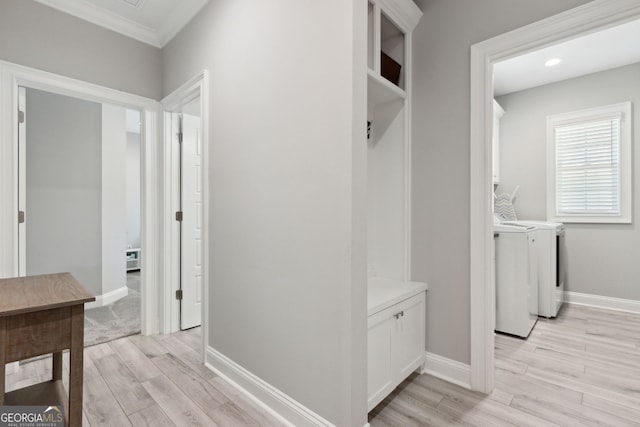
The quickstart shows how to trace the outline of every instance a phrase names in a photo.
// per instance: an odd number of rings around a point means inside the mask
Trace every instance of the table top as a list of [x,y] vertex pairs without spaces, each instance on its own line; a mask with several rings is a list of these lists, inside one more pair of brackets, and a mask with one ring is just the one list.
[[4,317],[26,313],[81,304],[95,300],[94,296],[89,293],[70,273],[58,273],[52,274],[0,279],[0,317]]

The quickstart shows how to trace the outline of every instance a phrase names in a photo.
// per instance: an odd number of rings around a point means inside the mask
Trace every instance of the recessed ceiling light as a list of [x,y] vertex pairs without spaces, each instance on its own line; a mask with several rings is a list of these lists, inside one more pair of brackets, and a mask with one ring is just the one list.
[[547,60],[544,65],[547,67],[552,67],[558,65],[561,61],[561,59],[557,58],[553,58],[548,60]]

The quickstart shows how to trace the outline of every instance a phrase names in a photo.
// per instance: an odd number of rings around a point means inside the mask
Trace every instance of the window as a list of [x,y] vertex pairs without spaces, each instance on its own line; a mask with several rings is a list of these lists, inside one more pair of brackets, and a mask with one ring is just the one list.
[[631,223],[631,102],[607,106],[551,116],[547,117],[547,142],[548,164],[547,171],[548,215],[549,219],[561,222],[603,223]]

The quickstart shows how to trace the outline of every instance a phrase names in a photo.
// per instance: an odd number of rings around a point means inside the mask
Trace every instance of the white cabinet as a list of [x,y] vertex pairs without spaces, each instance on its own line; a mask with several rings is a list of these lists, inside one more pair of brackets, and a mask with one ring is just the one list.
[[126,249],[126,270],[131,271],[140,270],[141,266],[140,252],[140,248],[135,248],[131,249]]
[[500,178],[500,120],[504,113],[504,111],[500,105],[493,99],[493,125],[492,148],[492,162],[493,184],[499,184]]
[[391,333],[393,325],[392,310],[387,310],[368,317],[368,390],[367,394],[368,400],[368,412],[372,409],[387,395],[394,389],[393,382],[391,354]]
[[410,282],[399,285],[390,281],[373,280],[369,287],[368,348],[368,410],[372,409],[379,403],[397,386],[424,363],[425,351],[425,292],[427,287],[424,283]]
[[410,282],[410,255],[411,144],[412,32],[423,14],[412,0],[369,0],[367,59],[368,66],[367,117],[368,140],[367,145],[367,203],[368,283],[368,410],[376,405],[412,372],[423,363],[425,351],[425,283]]

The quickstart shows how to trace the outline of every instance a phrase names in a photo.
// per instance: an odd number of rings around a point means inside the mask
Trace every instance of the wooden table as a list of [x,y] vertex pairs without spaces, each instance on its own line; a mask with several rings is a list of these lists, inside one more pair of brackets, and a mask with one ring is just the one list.
[[[50,405],[63,404],[65,411],[65,426],[82,426],[83,370],[84,328],[84,303],[96,300],[70,273],[53,274],[5,279],[0,280],[0,405]],[[52,380],[14,391],[5,394],[5,364],[49,353],[53,353]],[[62,380],[62,353],[66,349],[70,350],[69,367],[69,395],[67,399]]]

